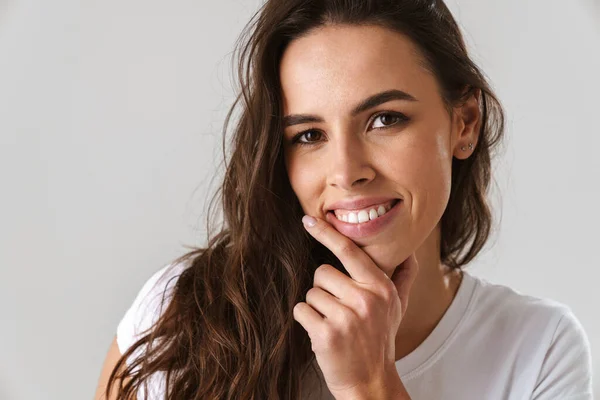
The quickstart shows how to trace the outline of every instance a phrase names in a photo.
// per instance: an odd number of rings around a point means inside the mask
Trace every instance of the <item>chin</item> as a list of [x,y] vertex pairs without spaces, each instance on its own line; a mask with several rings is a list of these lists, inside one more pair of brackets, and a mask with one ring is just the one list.
[[363,248],[363,250],[374,262],[377,266],[389,276],[393,273],[398,265],[405,261],[409,254],[403,255],[404,252],[400,251],[392,251],[388,248],[384,249],[376,249],[382,246],[368,246]]

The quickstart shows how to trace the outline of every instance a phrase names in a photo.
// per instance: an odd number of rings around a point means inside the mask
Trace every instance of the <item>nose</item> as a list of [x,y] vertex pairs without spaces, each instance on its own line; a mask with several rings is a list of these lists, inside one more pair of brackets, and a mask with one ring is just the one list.
[[327,172],[327,185],[343,190],[354,190],[359,187],[367,184],[375,178],[375,171],[371,164],[367,149],[360,139],[352,135],[337,135],[342,139],[333,140],[333,143],[329,147],[329,153],[327,156],[329,160],[329,169]]

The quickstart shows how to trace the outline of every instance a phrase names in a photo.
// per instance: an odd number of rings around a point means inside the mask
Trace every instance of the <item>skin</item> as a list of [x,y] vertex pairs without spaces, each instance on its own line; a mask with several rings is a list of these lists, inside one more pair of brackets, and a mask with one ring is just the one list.
[[[283,55],[280,70],[284,114],[307,114],[319,116],[323,121],[287,126],[284,131],[284,154],[287,173],[292,187],[305,213],[317,219],[317,225],[307,228],[310,234],[334,252],[350,274],[350,278],[323,264],[315,273],[314,286],[307,294],[306,302],[297,303],[293,316],[306,329],[329,389],[338,398],[409,398],[395,370],[394,362],[416,349],[434,329],[454,298],[462,277],[461,272],[452,272],[440,262],[440,219],[448,202],[451,185],[451,166],[453,157],[465,160],[474,150],[460,148],[471,143],[476,148],[480,121],[479,92],[460,106],[453,107],[451,116],[444,105],[436,78],[423,67],[423,59],[418,49],[406,36],[382,27],[366,26],[331,25],[315,30],[290,44]],[[380,195],[403,199],[402,209],[384,229],[369,237],[351,240],[339,232],[325,220],[325,207],[338,200]],[[403,90],[418,101],[392,100],[351,116],[351,110],[368,96],[392,89]],[[308,129],[313,131],[298,139],[310,145],[292,144],[293,136]],[[377,116],[385,110],[392,115]],[[394,112],[408,117],[406,122]],[[356,350],[366,345],[364,352]]]

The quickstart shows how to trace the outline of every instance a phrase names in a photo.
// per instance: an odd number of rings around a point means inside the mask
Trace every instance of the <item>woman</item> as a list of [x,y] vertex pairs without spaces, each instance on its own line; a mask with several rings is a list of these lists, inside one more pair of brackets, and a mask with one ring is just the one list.
[[469,57],[456,22],[442,0],[268,0],[248,26],[240,55],[240,72],[242,112],[234,132],[231,153],[221,191],[225,223],[204,249],[196,249],[151,276],[119,325],[99,383],[97,398],[126,399],[269,399],[591,399],[591,355],[586,335],[568,307],[550,300],[537,299],[472,276],[463,269],[484,247],[492,226],[487,190],[491,175],[491,158],[503,138],[504,111],[480,70]]

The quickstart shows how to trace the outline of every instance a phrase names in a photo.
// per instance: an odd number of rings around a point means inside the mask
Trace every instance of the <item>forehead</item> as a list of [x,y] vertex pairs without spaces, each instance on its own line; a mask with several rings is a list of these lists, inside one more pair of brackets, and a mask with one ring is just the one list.
[[307,35],[291,42],[283,55],[280,66],[280,76],[285,113],[294,112],[339,109],[340,104],[346,104],[351,107],[360,100],[377,92],[392,89],[400,89],[408,92],[420,100],[438,91],[434,77],[423,67],[424,62],[420,52],[410,39],[404,35],[379,26],[361,26],[337,25],[318,28]]

